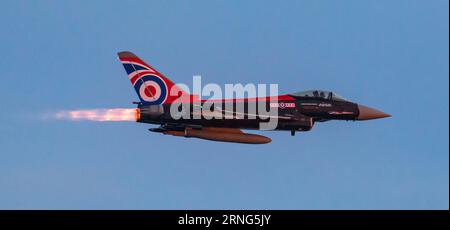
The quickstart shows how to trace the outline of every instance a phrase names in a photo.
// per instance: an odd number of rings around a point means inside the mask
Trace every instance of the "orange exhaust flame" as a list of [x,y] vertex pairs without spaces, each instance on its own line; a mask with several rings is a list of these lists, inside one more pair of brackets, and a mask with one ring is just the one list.
[[102,121],[100,122],[109,121],[138,121],[140,114],[138,109],[122,108],[115,108],[113,109],[100,109],[80,110],[76,110],[62,111],[58,112],[53,116],[57,119],[66,120],[80,121],[84,120],[91,121]]

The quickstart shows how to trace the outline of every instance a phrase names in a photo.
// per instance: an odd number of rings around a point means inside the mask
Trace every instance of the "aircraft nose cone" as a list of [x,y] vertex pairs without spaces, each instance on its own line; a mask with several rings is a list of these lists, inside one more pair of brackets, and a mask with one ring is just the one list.
[[376,119],[390,117],[392,116],[383,112],[366,106],[358,104],[359,114],[357,118],[357,120],[365,120]]

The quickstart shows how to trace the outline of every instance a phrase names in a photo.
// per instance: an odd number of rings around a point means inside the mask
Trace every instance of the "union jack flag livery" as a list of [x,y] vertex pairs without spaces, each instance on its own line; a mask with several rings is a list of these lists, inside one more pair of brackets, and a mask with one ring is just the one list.
[[188,95],[178,87],[171,81],[156,70],[129,51],[118,52],[119,58],[125,69],[132,84],[138,95],[140,100],[143,105],[148,105],[169,104],[180,97],[178,92],[180,92],[184,95]]

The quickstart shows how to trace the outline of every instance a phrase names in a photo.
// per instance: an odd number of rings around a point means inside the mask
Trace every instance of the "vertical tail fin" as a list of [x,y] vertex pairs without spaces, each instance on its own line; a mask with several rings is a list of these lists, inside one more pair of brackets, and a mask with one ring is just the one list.
[[[147,64],[134,54],[128,51],[118,52],[119,58],[124,67],[129,78],[138,95],[141,102],[146,105],[163,104],[168,104],[179,98],[178,92],[180,92],[184,95],[189,95],[178,87],[171,81],[151,66]],[[177,95],[171,95],[171,92],[175,92]]]

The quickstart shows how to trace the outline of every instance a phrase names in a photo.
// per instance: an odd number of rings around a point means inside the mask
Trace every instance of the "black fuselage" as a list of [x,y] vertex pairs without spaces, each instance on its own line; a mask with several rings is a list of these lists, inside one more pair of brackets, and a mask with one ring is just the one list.
[[[169,125],[173,127],[179,126],[180,130],[187,126],[196,127],[217,127],[247,129],[260,129],[260,122],[268,122],[268,116],[259,116],[265,114],[258,112],[258,104],[248,99],[241,100],[221,100],[212,102],[202,101],[195,103],[184,104],[184,111],[180,107],[177,111],[177,116],[186,115],[190,115],[185,117],[175,118],[171,112],[171,104],[157,105],[139,105],[140,114],[138,122],[154,124]],[[330,120],[355,120],[359,114],[358,105],[348,101],[340,101],[324,98],[304,97],[289,95],[287,99],[274,102],[270,101],[262,102],[265,106],[267,112],[271,108],[278,111],[272,118],[278,118],[275,130],[307,131],[311,129],[315,122],[320,122]],[[202,110],[201,116],[193,116]],[[205,107],[211,109],[205,111]],[[235,109],[242,108],[242,110]]]

